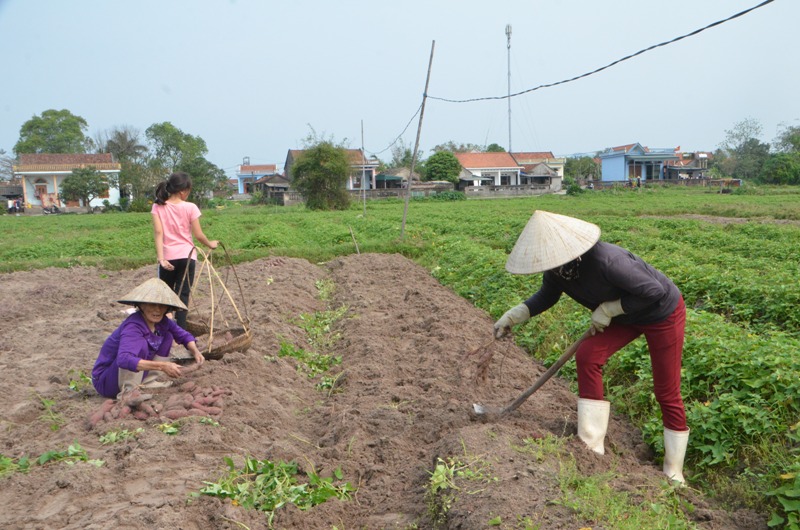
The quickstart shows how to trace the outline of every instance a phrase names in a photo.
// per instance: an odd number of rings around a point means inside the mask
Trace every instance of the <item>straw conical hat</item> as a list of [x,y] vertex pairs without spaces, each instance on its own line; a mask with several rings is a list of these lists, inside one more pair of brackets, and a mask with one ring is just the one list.
[[151,278],[135,288],[118,301],[123,304],[134,305],[141,303],[161,304],[175,308],[179,310],[187,310],[187,308],[174,291],[162,280],[158,278]]
[[569,262],[580,256],[593,247],[600,237],[600,229],[597,225],[578,219],[537,209],[532,216],[518,239],[507,260],[506,270],[513,274],[532,274],[552,269]]

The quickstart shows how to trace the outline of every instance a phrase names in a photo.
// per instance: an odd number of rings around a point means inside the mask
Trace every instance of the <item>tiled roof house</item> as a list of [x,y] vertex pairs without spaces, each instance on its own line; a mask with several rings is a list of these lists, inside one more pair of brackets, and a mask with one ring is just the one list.
[[[64,205],[60,198],[60,187],[64,180],[71,175],[74,169],[93,168],[106,176],[111,182],[116,181],[121,170],[121,165],[113,159],[113,155],[109,153],[91,154],[63,154],[40,153],[36,154],[19,154],[19,163],[13,166],[14,177],[21,180],[23,191],[23,198],[26,205],[41,207],[55,205],[60,207],[69,206],[87,206],[76,202]],[[94,207],[102,206],[104,200],[108,200],[110,204],[119,204],[120,190],[112,185],[109,189],[107,195],[92,200],[89,206]]]

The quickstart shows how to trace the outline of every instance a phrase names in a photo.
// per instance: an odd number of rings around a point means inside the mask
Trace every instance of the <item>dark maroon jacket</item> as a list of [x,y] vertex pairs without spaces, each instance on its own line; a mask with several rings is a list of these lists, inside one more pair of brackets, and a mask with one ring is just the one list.
[[554,306],[563,292],[592,311],[603,302],[620,299],[625,314],[614,318],[613,322],[629,324],[650,324],[664,320],[674,312],[681,297],[681,293],[672,281],[633,253],[614,244],[599,242],[582,256],[578,268],[578,277],[572,280],[564,280],[553,270],[543,272],[542,288],[525,302],[532,317]]

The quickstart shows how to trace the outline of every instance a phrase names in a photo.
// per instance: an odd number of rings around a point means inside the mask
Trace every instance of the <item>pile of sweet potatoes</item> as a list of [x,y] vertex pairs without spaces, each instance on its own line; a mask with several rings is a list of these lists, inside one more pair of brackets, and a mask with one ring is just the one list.
[[177,393],[163,393],[158,397],[166,399],[163,403],[155,400],[153,395],[144,393],[138,388],[124,393],[117,400],[109,399],[104,402],[99,409],[92,414],[88,421],[88,428],[93,428],[101,422],[111,422],[128,419],[147,420],[153,418],[160,420],[175,420],[190,416],[207,416],[218,417],[222,414],[224,403],[223,396],[232,394],[230,390],[218,386],[206,387],[201,387],[191,380],[179,386]]

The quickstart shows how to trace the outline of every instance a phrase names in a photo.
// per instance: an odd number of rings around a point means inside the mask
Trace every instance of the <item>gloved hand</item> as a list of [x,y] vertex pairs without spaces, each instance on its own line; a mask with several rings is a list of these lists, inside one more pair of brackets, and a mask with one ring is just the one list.
[[520,304],[508,310],[494,325],[495,335],[497,339],[501,338],[509,331],[512,326],[525,322],[530,318],[530,313],[528,307],[524,304]]
[[598,332],[603,332],[606,327],[610,324],[612,318],[625,313],[621,305],[621,300],[618,300],[603,302],[595,309],[592,315],[591,331],[593,335]]

